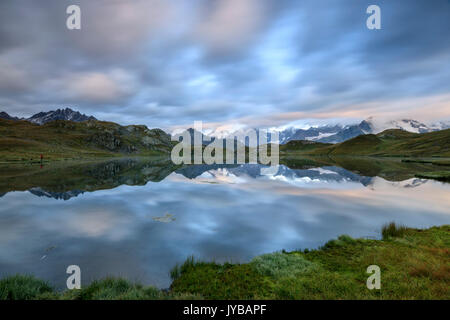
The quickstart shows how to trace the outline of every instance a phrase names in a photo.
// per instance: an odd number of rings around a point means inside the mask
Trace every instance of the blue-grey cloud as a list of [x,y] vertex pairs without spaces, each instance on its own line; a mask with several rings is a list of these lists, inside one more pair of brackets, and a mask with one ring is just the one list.
[[[11,114],[28,115],[39,111],[67,105],[103,119],[127,123],[140,123],[167,128],[190,123],[194,120],[219,123],[242,119],[261,118],[267,126],[274,114],[322,114],[339,106],[350,108],[361,104],[448,95],[450,78],[450,4],[447,0],[349,1],[202,0],[188,1],[141,0],[127,1],[50,0],[43,2],[20,0],[4,0],[0,4],[0,107]],[[82,30],[70,32],[65,25],[66,15],[65,10],[69,4],[79,4],[82,11]],[[372,3],[381,7],[382,30],[366,29],[366,9]],[[361,117],[372,115],[361,112]],[[329,117],[337,117],[334,111]]]

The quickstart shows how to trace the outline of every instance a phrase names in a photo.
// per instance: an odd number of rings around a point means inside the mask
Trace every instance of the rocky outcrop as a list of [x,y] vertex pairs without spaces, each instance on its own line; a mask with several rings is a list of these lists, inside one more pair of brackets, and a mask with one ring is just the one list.
[[133,125],[124,127],[113,123],[105,123],[94,121],[90,121],[86,123],[86,127],[91,131],[96,130],[86,138],[86,142],[91,146],[92,146],[114,152],[120,152],[129,154],[142,152],[148,150],[163,152],[165,153],[170,151],[172,147],[170,136],[160,129],[149,129],[143,125]]
[[86,138],[87,143],[89,144],[97,147],[106,149],[113,152],[117,152],[120,151],[120,150],[122,143],[121,139],[113,134],[109,132],[99,132],[91,135]]
[[171,152],[172,144],[170,136],[160,129],[150,129],[143,125],[138,125],[122,126],[115,123],[90,120],[82,123],[77,123],[70,121],[57,120],[46,124],[43,127],[58,128],[59,133],[69,130],[73,133],[78,133],[84,137],[84,142],[88,147],[105,150],[112,152],[116,152],[130,154],[135,154],[147,151],[156,151],[166,153]]

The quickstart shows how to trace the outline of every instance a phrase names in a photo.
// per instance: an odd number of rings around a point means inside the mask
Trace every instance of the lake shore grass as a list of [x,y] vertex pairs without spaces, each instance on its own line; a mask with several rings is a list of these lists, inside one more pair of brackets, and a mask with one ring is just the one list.
[[[176,275],[171,287],[171,292],[188,292],[198,294],[208,299],[450,299],[450,225],[435,227],[424,230],[408,228],[391,223],[383,227],[381,240],[355,239],[345,235],[330,241],[317,250],[308,250],[289,252],[280,252],[257,257],[247,264],[219,264],[190,261],[187,265],[176,267],[180,270],[171,272]],[[378,265],[381,270],[381,290],[368,290],[365,284],[369,275],[366,271],[369,265]]]
[[[168,154],[157,152],[153,152],[149,151],[138,154],[131,154],[99,152],[87,152],[83,150],[77,150],[70,152],[58,153],[39,150],[32,152],[26,152],[18,153],[20,152],[11,153],[0,151],[0,165],[19,165],[42,164],[51,164],[61,162],[88,161],[98,161],[111,160],[125,158],[142,158],[149,157],[168,156]],[[40,155],[43,154],[43,159],[41,162]]]
[[[170,290],[162,290],[116,278],[112,278],[96,281],[81,289],[61,292],[54,291],[46,282],[30,276],[18,275],[6,277],[0,280],[0,299],[17,300],[65,300],[178,299],[362,299],[450,299],[450,225],[446,225],[427,229],[413,229],[391,223],[382,227],[382,240],[362,239],[355,239],[345,235],[329,241],[319,248],[314,250],[284,251],[258,256],[248,263],[242,264],[203,262],[191,257],[182,264],[174,267],[170,273],[173,280]],[[369,265],[378,265],[381,271],[381,289],[368,290],[366,284],[367,278],[371,275],[366,272]]]

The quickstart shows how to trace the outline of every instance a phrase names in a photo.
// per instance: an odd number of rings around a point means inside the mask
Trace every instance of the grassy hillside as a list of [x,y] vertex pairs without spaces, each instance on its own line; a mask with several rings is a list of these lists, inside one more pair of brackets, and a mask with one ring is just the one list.
[[[140,300],[147,299],[388,299],[450,299],[450,265],[449,261],[450,231],[449,225],[422,230],[403,227],[391,223],[382,228],[382,240],[354,239],[345,235],[330,241],[317,250],[306,250],[291,252],[278,252],[255,257],[251,262],[242,264],[203,262],[190,258],[183,264],[172,269],[171,274],[173,281],[170,290],[164,291],[119,279],[110,278],[94,282],[80,290],[57,292],[44,281],[28,276],[14,275],[0,280],[0,300],[53,299],[85,300],[130,299]],[[369,275],[366,271],[369,265],[378,265],[381,271],[381,289],[368,290],[366,284]]]
[[317,143],[312,145],[303,143],[296,141],[296,144],[281,146],[282,154],[286,156],[293,154],[325,155],[330,156],[386,156],[409,157],[450,157],[450,129],[428,133],[418,134],[396,129],[390,129],[376,135],[372,134],[358,136],[354,138],[338,144],[333,145]]
[[60,120],[54,121],[41,126],[24,121],[13,121],[0,119],[0,161],[37,161],[42,153],[45,160],[58,160],[70,158],[75,159],[84,158],[107,157],[129,155],[152,155],[170,152],[172,145],[169,135],[158,129],[149,130],[146,126],[121,126],[116,123],[95,121],[75,122]]
[[407,132],[400,130],[393,129],[384,131],[377,135],[365,135],[357,137],[334,146],[333,150],[328,154],[335,155],[361,155],[384,156],[412,156],[421,157],[425,156],[432,157],[436,156],[441,157],[446,157],[450,156],[450,129],[422,134],[416,134]]
[[328,152],[328,148],[333,146],[332,144],[316,142],[305,140],[292,140],[285,144],[280,146],[280,154],[282,155],[300,153],[312,153],[316,152],[321,154],[322,152],[326,154]]

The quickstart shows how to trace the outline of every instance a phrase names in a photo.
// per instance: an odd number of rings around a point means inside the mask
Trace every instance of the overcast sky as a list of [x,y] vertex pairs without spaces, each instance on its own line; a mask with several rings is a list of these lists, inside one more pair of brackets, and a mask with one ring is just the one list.
[[[0,0],[0,109],[14,115],[25,116],[62,107],[70,107],[103,120],[171,129],[181,126],[192,126],[194,120],[225,128],[242,124],[256,127],[348,122],[372,116],[390,118],[408,117],[426,121],[450,119],[450,0],[143,0]],[[67,30],[66,25],[66,7],[74,3],[81,7],[82,30]],[[368,30],[366,26],[366,9],[372,3],[381,7],[381,30]]]

